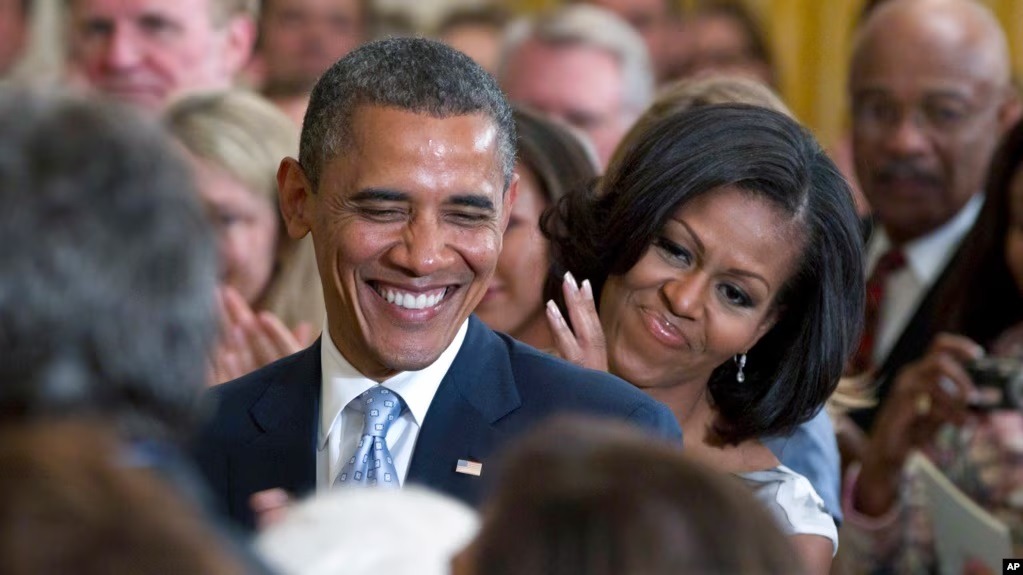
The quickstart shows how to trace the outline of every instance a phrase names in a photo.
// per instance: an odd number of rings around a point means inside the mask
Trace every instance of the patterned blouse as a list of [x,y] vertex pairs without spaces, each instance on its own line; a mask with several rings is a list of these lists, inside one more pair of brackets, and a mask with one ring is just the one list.
[[[1023,555],[1023,414],[1017,411],[1002,410],[974,416],[960,428],[949,424],[939,430],[933,443],[923,452],[958,488],[1010,528],[1016,557]],[[853,467],[848,475],[843,493],[843,505],[847,520],[842,529],[843,551],[850,554],[844,559],[851,573],[917,574],[937,571],[930,520],[923,504],[923,484],[908,469],[904,471],[899,504],[884,517],[874,518],[861,515],[851,504],[859,469]]]

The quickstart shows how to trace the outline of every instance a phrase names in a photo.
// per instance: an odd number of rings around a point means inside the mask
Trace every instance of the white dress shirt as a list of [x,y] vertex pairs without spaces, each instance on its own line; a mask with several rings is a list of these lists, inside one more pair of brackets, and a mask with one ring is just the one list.
[[[915,313],[921,301],[945,268],[963,238],[972,227],[983,203],[983,194],[975,194],[964,206],[956,216],[929,234],[905,244],[903,250],[907,266],[890,274],[885,284],[884,295],[879,312],[879,322],[872,357],[874,365],[881,365]],[[867,274],[868,279],[878,261],[891,247],[891,243],[883,227],[878,226],[872,236],[866,252]]]
[[[331,338],[325,320],[321,348],[322,382],[320,404],[320,423],[317,447],[317,490],[322,492],[330,489],[343,464],[355,453],[364,425],[364,416],[361,405],[353,400],[365,391],[378,384],[357,371],[338,350]],[[419,371],[400,373],[379,384],[395,392],[404,400],[407,407],[399,418],[392,423],[386,435],[387,444],[393,458],[400,481],[404,485],[420,428],[435,394],[464,342],[468,325],[467,319],[459,329],[452,342],[433,364]]]

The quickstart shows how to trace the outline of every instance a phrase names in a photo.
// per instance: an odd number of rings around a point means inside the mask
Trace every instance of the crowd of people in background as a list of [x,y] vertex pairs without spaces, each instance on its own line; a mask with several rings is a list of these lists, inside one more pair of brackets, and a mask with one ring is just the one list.
[[923,457],[1005,532],[1008,552],[1023,552],[1023,111],[1004,29],[984,3],[973,0],[874,0],[863,3],[849,55],[849,133],[829,154],[776,93],[779,75],[756,17],[739,1],[573,0],[528,13],[498,1],[454,9],[428,31],[368,0],[64,0],[60,32],[66,62],[58,83],[36,81],[23,60],[38,0],[0,0],[0,225],[0,470],[0,543],[6,572],[567,575],[714,573],[996,573],[1002,558],[980,549],[951,554],[916,458]]

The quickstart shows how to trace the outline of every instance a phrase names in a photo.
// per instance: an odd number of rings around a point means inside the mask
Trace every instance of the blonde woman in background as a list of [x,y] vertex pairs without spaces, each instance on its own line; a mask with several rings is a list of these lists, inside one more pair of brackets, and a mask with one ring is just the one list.
[[166,113],[165,125],[187,151],[194,167],[197,185],[218,239],[221,268],[222,339],[214,354],[211,384],[228,381],[307,346],[318,332],[324,317],[322,291],[310,240],[292,241],[284,231],[278,207],[276,173],[281,158],[297,153],[298,133],[292,122],[264,98],[239,89],[190,95],[173,104]]

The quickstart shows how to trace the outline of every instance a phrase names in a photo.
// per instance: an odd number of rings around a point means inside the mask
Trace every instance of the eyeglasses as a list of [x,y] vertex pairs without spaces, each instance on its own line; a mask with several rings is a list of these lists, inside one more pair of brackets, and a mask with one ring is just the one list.
[[898,128],[908,117],[918,129],[931,135],[943,134],[951,135],[967,131],[980,123],[990,110],[969,102],[964,99],[947,97],[927,98],[916,104],[906,105],[886,97],[870,96],[854,100],[853,115],[856,129],[877,133],[888,133]]

